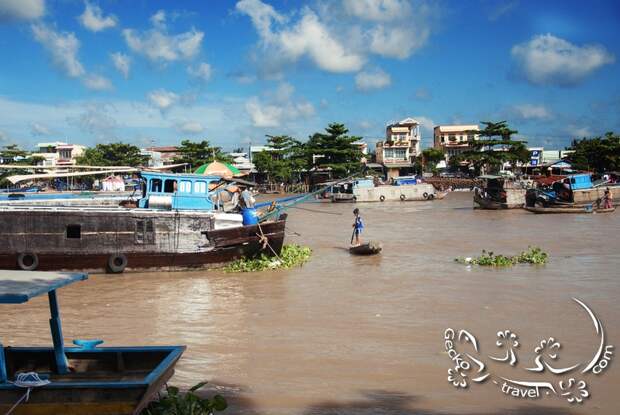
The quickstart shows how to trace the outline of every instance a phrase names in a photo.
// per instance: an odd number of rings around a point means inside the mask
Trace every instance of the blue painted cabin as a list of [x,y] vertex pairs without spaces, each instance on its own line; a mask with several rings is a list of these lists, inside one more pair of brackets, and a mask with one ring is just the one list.
[[141,172],[141,177],[144,179],[142,196],[138,203],[138,207],[143,208],[184,210],[214,210],[214,204],[210,197],[215,193],[209,188],[222,179],[218,176],[207,176],[191,174],[177,174],[153,172]]

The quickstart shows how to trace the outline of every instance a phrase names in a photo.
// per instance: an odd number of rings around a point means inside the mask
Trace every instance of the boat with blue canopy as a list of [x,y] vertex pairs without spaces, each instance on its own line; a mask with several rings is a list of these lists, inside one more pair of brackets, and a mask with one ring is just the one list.
[[88,279],[88,274],[29,271],[0,271],[0,303],[3,307],[23,304],[35,297],[47,295],[49,300],[52,347],[17,347],[0,345],[0,413],[16,415],[111,415],[138,414],[157,394],[174,372],[174,367],[184,351],[186,346],[100,347],[102,340],[92,340],[76,339],[72,347],[65,346],[61,323],[57,290],[68,285]]

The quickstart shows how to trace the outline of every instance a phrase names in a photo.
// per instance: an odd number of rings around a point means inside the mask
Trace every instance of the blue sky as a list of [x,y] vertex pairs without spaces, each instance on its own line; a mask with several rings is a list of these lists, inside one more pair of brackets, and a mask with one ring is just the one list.
[[120,140],[141,146],[174,144],[185,138],[206,139],[229,150],[250,143],[263,143],[265,134],[288,134],[303,140],[331,122],[344,122],[354,134],[372,143],[383,137],[385,123],[413,116],[423,124],[423,145],[431,144],[433,125],[506,119],[532,147],[563,148],[573,138],[620,130],[620,43],[620,4],[614,1],[449,1],[437,2],[408,0],[278,1],[244,0],[238,1],[0,0],[0,145],[15,143],[31,148],[37,142],[58,140],[89,145]]

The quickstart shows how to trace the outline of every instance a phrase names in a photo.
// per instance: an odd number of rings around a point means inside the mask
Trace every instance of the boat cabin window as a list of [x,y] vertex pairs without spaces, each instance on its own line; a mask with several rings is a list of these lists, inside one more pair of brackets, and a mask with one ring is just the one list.
[[194,182],[194,193],[207,193],[207,183],[204,181],[199,180],[199,181]]
[[81,225],[67,225],[66,232],[66,238],[69,239],[81,239]]
[[164,193],[173,193],[177,191],[177,181],[172,179],[166,179],[164,185]]
[[179,183],[179,192],[184,193],[191,193],[191,181],[187,180],[181,180]]
[[162,180],[160,179],[152,179],[151,182],[151,192],[159,193],[162,192]]

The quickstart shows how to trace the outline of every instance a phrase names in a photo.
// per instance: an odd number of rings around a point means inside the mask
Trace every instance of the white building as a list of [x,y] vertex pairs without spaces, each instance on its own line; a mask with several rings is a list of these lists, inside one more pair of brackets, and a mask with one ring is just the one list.
[[479,131],[479,126],[474,124],[470,125],[440,125],[434,127],[434,148],[441,149],[443,152],[447,161],[452,157],[462,153],[463,152],[471,150],[473,143],[479,139],[479,134],[472,133],[472,131]]
[[45,159],[38,165],[46,167],[63,167],[76,165],[78,157],[82,156],[86,148],[86,146],[75,144],[70,144],[63,142],[45,142],[37,144],[38,152],[31,155]]
[[386,134],[385,141],[378,141],[376,144],[376,151],[377,163],[381,164],[386,168],[388,177],[396,177],[401,175],[401,170],[405,175],[412,168],[416,158],[420,153],[420,144],[421,140],[420,123],[412,118],[407,118],[399,122],[393,123],[386,126]]

